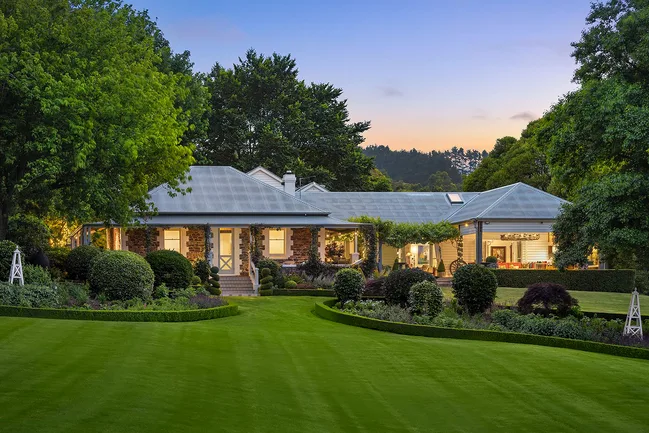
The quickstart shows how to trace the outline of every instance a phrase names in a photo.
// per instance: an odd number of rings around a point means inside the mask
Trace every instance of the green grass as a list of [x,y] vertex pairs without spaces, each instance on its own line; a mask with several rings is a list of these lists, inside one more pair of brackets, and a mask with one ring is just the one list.
[[314,302],[323,298],[293,297],[238,299],[242,315],[195,323],[142,323],[92,322],[0,317],[0,432],[208,432],[475,432],[492,431],[615,432],[647,430],[649,414],[642,405],[649,400],[649,362],[563,349],[514,344],[414,337],[356,328],[323,320],[311,314]]
[[[589,312],[627,313],[632,294],[622,293],[598,292],[574,291],[570,291],[571,295],[578,299],[581,310]],[[526,288],[509,288],[503,287],[498,289],[496,302],[510,305],[514,305],[524,294]],[[646,305],[649,312],[649,296],[644,295],[640,295],[640,302],[641,306]],[[444,287],[442,290],[447,298],[452,298],[452,292],[450,287]]]

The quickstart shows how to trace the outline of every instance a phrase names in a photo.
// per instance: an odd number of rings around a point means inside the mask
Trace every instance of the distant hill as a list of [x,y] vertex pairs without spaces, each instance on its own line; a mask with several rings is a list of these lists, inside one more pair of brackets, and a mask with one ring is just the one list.
[[414,149],[408,151],[402,150],[391,150],[389,146],[377,145],[370,145],[363,150],[366,156],[374,157],[376,167],[385,172],[395,181],[400,181],[413,184],[427,185],[430,177],[434,173],[443,171],[447,172],[453,182],[460,183],[463,174],[467,174],[475,169],[486,153],[475,150],[464,151],[464,149],[455,147],[449,151],[440,152],[436,151],[424,152]]

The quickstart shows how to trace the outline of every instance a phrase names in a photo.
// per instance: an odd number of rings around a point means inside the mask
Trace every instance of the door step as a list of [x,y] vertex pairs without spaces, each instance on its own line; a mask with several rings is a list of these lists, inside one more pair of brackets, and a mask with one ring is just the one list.
[[248,276],[220,276],[220,281],[222,296],[255,296],[252,282]]

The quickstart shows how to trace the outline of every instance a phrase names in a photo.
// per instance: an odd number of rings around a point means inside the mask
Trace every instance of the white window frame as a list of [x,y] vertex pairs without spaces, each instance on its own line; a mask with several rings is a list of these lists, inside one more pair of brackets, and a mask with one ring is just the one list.
[[[268,250],[269,256],[277,257],[281,257],[286,256],[287,252],[287,230],[284,228],[277,229],[268,229]],[[274,253],[271,251],[272,241],[278,241],[281,239],[271,239],[271,233],[274,232],[280,232],[280,230],[283,234],[282,244],[283,246],[283,251],[280,253]]]
[[[172,250],[182,254],[182,234],[180,229],[164,229],[163,232],[163,248],[167,250]],[[174,232],[178,233],[178,238],[176,239],[167,239],[167,233],[171,233],[169,232]],[[167,242],[170,241],[174,241],[174,243],[177,239],[178,245],[178,249],[168,247]]]

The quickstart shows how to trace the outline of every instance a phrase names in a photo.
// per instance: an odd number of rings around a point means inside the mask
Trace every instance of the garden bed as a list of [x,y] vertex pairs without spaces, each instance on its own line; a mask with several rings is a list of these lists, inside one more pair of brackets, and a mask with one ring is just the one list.
[[430,337],[463,339],[517,343],[566,348],[632,358],[649,359],[649,350],[643,348],[610,344],[581,340],[530,334],[482,329],[466,329],[404,323],[375,319],[348,313],[335,308],[336,300],[329,300],[315,303],[315,311],[318,316],[328,320],[353,326],[401,334]]
[[275,296],[312,296],[331,297],[335,297],[334,291],[329,289],[274,289],[272,294]]

